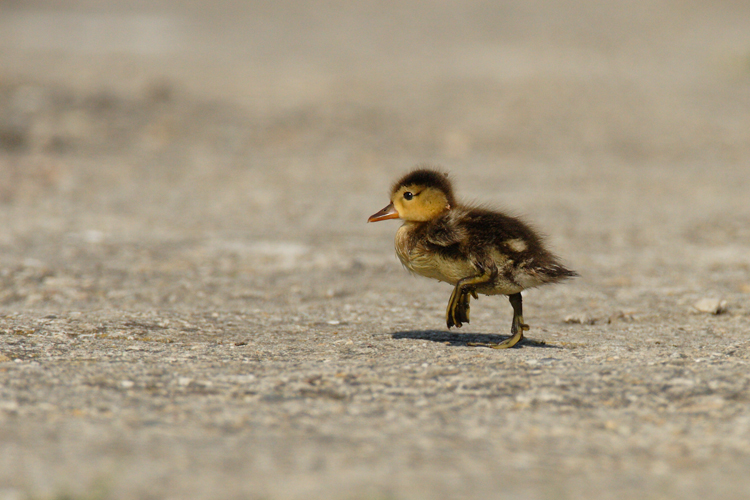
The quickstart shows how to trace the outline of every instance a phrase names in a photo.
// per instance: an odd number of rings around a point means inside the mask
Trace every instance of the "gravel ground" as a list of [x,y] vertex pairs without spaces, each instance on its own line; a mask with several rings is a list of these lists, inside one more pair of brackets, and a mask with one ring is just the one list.
[[[750,90],[750,7],[744,2],[641,1],[606,4],[591,1],[489,2],[201,2],[0,2],[0,499],[452,499],[457,498],[744,499],[750,495]],[[384,206],[394,177],[425,161],[452,171],[460,197],[519,213],[546,234],[549,244],[582,278],[524,293],[528,340],[518,348],[501,351],[468,345],[508,336],[512,309],[503,297],[482,297],[472,304],[472,325],[447,332],[443,319],[450,286],[407,275],[392,251],[397,222],[365,225],[366,217]]]

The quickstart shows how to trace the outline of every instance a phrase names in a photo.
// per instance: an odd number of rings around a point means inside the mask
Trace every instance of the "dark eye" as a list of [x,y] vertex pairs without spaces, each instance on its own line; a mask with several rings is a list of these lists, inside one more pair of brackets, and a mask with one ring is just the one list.
[[403,194],[404,199],[408,200],[407,201],[412,199],[414,195],[413,194],[412,192],[408,192],[408,191]]

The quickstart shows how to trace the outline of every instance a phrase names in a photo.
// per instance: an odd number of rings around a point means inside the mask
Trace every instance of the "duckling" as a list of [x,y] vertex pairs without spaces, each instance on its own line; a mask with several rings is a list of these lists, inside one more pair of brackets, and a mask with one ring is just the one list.
[[579,275],[561,264],[556,256],[546,249],[540,236],[520,219],[493,210],[457,203],[448,174],[427,168],[417,168],[401,178],[392,186],[389,205],[368,218],[368,223],[398,218],[404,221],[395,236],[396,253],[403,265],[413,273],[454,285],[446,311],[447,328],[461,327],[463,323],[469,323],[470,297],[478,298],[478,294],[508,296],[513,312],[510,338],[499,343],[485,344],[499,349],[512,347],[523,339],[523,332],[530,328],[523,321],[521,290],[546,284],[560,282]]

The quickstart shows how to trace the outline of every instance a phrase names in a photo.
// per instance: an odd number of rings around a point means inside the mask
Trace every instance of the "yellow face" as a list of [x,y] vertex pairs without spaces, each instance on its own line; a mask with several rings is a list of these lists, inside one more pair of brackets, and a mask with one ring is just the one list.
[[428,187],[416,185],[403,186],[393,193],[391,200],[393,205],[398,213],[398,217],[406,221],[413,221],[422,222],[434,219],[440,216],[442,213],[451,208],[445,193],[439,189],[432,187]]

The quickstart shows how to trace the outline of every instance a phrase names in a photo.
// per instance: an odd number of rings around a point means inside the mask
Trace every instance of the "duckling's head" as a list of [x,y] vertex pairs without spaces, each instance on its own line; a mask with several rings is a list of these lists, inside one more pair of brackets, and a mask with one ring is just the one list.
[[391,191],[391,203],[383,209],[370,217],[368,222],[399,218],[406,221],[424,222],[437,218],[456,204],[451,184],[447,174],[432,169],[420,168],[407,174],[394,184]]

